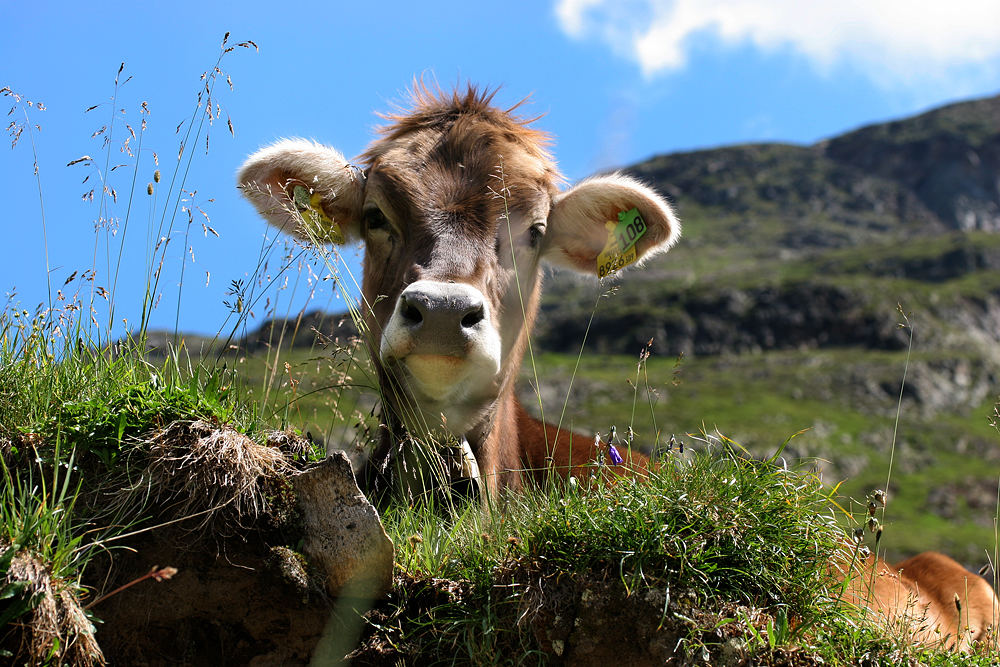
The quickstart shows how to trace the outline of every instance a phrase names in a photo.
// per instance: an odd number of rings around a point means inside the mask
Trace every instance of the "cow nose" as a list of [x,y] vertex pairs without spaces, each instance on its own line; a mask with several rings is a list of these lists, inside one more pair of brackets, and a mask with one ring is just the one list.
[[406,372],[400,378],[412,380],[414,384],[409,387],[417,396],[437,401],[464,396],[466,392],[491,387],[501,368],[502,344],[492,305],[485,295],[472,285],[452,281],[418,280],[403,289],[383,330],[379,351],[380,359],[390,366],[398,366]]
[[466,285],[454,283],[440,283],[434,284],[429,281],[421,281],[410,286],[399,297],[399,312],[402,319],[409,328],[423,327],[434,330],[438,333],[445,333],[474,327],[485,319],[485,309],[483,297],[478,291]]
[[463,356],[466,344],[478,336],[480,331],[488,320],[487,309],[482,292],[467,284],[422,280],[409,285],[400,295],[398,302],[398,322],[420,349],[442,349],[442,353]]

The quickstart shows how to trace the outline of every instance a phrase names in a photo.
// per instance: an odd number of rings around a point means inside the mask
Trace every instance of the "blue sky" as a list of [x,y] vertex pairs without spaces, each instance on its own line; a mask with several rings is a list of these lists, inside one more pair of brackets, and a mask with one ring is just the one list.
[[[20,106],[4,123],[24,121],[23,111],[42,129],[23,134],[15,150],[0,145],[0,173],[8,187],[6,260],[0,270],[0,290],[28,311],[47,301],[46,256],[52,288],[70,294],[79,286],[87,303],[91,285],[116,290],[116,332],[138,321],[147,269],[150,219],[158,226],[181,139],[174,129],[195,111],[201,73],[214,66],[223,34],[231,31],[230,45],[250,39],[260,47],[228,53],[222,64],[235,90],[222,83],[215,98],[223,113],[210,129],[208,155],[202,138],[184,152],[193,158],[185,185],[206,215],[219,237],[205,235],[198,210],[186,241],[187,215],[177,213],[152,326],[212,334],[226,319],[225,294],[232,280],[251,280],[267,229],[234,189],[234,173],[246,155],[279,137],[308,136],[354,156],[367,146],[379,121],[373,112],[391,109],[416,75],[447,85],[466,81],[503,86],[499,101],[510,104],[531,93],[530,115],[544,114],[538,126],[556,135],[555,154],[570,180],[661,153],[751,141],[811,142],[868,123],[906,115],[953,100],[1000,93],[1000,4],[996,0],[792,2],[788,0],[559,0],[555,2],[396,2],[199,3],[195,2],[0,2],[6,31],[0,46],[0,85],[46,108]],[[118,221],[115,236],[95,231],[101,188],[92,203],[80,199],[103,176],[119,197],[103,212]],[[306,304],[309,284],[301,277],[293,298],[294,271],[287,289],[268,293],[283,314]],[[137,132],[144,117],[148,123],[137,161],[119,150],[130,125]],[[310,303],[316,307],[341,308],[322,281]],[[152,198],[145,194],[154,170],[153,150],[164,178]],[[93,133],[109,123],[113,129],[110,153]],[[93,283],[63,281],[93,267]],[[112,106],[116,72],[123,61],[122,85]],[[41,199],[33,170],[32,138],[38,158]],[[131,211],[125,213],[133,174],[137,184]],[[272,277],[281,259],[274,257],[267,268]],[[93,162],[65,166],[86,154]],[[0,97],[4,114],[13,100]]]

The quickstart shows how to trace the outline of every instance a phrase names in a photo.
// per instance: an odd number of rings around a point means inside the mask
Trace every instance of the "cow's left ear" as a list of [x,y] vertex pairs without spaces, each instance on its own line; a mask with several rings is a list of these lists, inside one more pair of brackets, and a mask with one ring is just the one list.
[[[555,197],[548,219],[543,258],[551,263],[587,273],[603,276],[633,262],[638,262],[670,248],[680,235],[680,224],[667,201],[650,188],[625,175],[613,174],[589,178]],[[624,252],[615,253],[615,243],[623,244]]]

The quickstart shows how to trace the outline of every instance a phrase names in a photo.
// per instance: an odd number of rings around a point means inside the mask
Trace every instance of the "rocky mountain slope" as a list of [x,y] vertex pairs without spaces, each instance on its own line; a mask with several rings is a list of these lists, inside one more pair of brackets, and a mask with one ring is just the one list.
[[[1000,230],[1000,96],[943,107],[916,117],[862,128],[810,146],[756,144],[658,156],[626,169],[672,197],[684,222],[684,238],[668,255],[625,277],[619,293],[598,309],[590,339],[597,349],[632,354],[652,336],[660,352],[698,354],[826,346],[898,349],[906,340],[896,328],[896,302],[928,321],[927,331],[942,344],[969,337],[989,346],[1000,329],[1000,237],[991,234]],[[545,348],[569,351],[579,344],[582,309],[592,309],[596,291],[567,275],[557,275],[548,285],[539,338]]]

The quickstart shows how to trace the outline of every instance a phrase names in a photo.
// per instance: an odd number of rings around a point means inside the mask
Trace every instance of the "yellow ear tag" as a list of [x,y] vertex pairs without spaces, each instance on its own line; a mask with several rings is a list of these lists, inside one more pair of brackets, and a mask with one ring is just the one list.
[[618,222],[608,221],[604,224],[608,231],[608,239],[603,250],[598,256],[597,265],[599,278],[603,278],[636,261],[637,257],[636,243],[646,232],[647,226],[637,208],[618,212]]
[[293,189],[293,202],[303,221],[305,228],[319,234],[323,240],[328,240],[335,244],[344,244],[346,240],[338,224],[326,215],[321,203],[322,198],[319,192],[315,192],[310,195],[309,191],[305,186],[295,185]]

